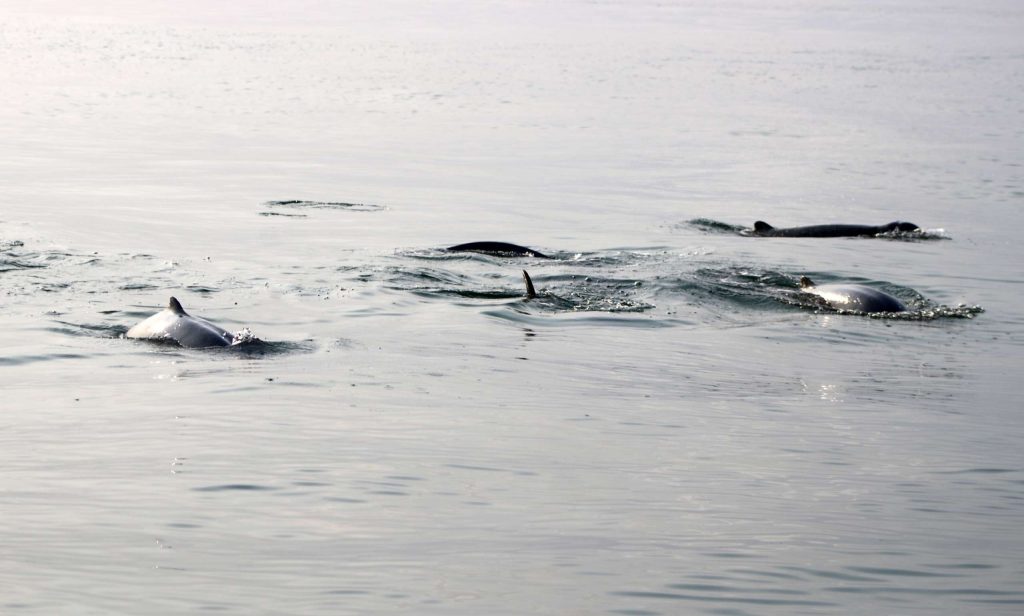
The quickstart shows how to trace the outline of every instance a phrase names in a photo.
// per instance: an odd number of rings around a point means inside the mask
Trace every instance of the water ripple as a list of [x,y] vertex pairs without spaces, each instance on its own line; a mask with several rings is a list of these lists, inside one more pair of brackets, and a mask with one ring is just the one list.
[[279,489],[274,487],[256,484],[222,484],[218,485],[195,487],[191,491],[202,492],[212,492],[235,491],[273,491]]
[[644,591],[612,591],[610,595],[635,598],[660,599],[701,602],[732,603],[771,606],[837,606],[834,602],[811,600],[779,599],[748,597],[725,597],[705,595]]

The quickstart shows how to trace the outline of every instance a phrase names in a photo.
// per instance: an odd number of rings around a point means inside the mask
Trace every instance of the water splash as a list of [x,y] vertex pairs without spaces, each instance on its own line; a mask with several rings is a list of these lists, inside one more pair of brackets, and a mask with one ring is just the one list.
[[256,337],[250,329],[246,327],[234,333],[230,347],[231,346],[235,346],[263,342],[257,337]]

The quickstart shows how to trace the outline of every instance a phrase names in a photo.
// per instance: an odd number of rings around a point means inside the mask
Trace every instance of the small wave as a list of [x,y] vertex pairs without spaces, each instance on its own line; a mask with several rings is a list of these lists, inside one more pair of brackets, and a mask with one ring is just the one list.
[[639,313],[654,309],[654,305],[637,297],[637,290],[644,286],[639,280],[592,277],[562,276],[534,279],[535,285],[540,286],[536,296],[516,308],[526,311],[537,309],[548,313],[573,312]]
[[42,253],[18,250],[24,247],[24,242],[17,240],[0,240],[0,272],[29,269],[45,268],[49,262],[66,255],[60,253]]
[[312,353],[317,346],[311,341],[292,342],[288,341],[266,341],[255,337],[248,329],[248,327],[235,334],[236,341],[229,346],[223,347],[215,347],[211,349],[198,349],[243,356],[248,359],[254,359],[302,353]]
[[932,305],[925,307],[917,308],[907,312],[893,313],[870,313],[866,315],[872,318],[881,318],[912,321],[925,321],[946,318],[958,318],[971,319],[985,312],[983,307],[976,305],[972,306],[960,305],[953,307],[942,305]]
[[481,313],[486,316],[513,323],[520,326],[537,327],[550,327],[554,326],[617,327],[651,329],[671,327],[675,325],[673,321],[626,312],[621,313],[599,312],[561,311],[540,312],[532,311],[527,307],[535,300],[528,302],[518,302],[500,309],[486,310]]
[[303,218],[307,218],[309,215],[304,214],[277,212],[268,211],[264,211],[259,213],[260,216],[271,217]]
[[75,337],[88,337],[114,339],[123,337],[128,330],[126,326],[118,325],[95,324],[81,323],[74,323],[63,321],[54,321],[58,326],[47,328],[49,331]]
[[412,289],[411,292],[416,295],[422,297],[431,298],[449,296],[459,297],[471,300],[496,300],[519,299],[523,299],[523,292],[514,290],[492,290],[494,291],[483,290],[445,289],[441,288],[422,288],[420,289]]
[[525,295],[525,288],[520,286],[505,288],[488,288],[489,284],[469,276],[457,274],[450,271],[433,268],[416,268],[411,270],[401,269],[392,269],[384,286],[390,289],[408,292],[418,296],[430,299],[456,297],[472,300],[503,300],[521,298]]
[[793,303],[795,280],[783,272],[744,267],[732,268],[700,268],[691,276],[678,279],[674,282],[664,282],[660,285],[662,293],[674,293],[682,291],[701,299],[707,299],[711,301],[723,300],[750,308],[776,310],[781,306]]
[[184,288],[190,292],[204,295],[208,294],[212,294],[220,291],[220,289],[212,287],[201,285],[197,285],[194,284],[190,285],[186,285]]
[[639,313],[654,309],[653,304],[625,295],[617,291],[613,291],[608,294],[603,294],[599,291],[590,288],[583,290],[573,290],[565,296],[559,296],[552,293],[541,291],[535,299],[537,305],[549,311],[562,312],[566,311],[577,312]]
[[434,268],[408,268],[395,267],[386,269],[386,288],[409,291],[426,290],[434,290],[441,291],[445,289],[480,288],[471,277],[442,269]]
[[22,260],[14,259],[8,259],[0,256],[0,272],[19,270],[27,269],[42,268],[46,267],[46,264],[30,263]]
[[247,359],[254,359],[299,353],[309,353],[315,351],[316,345],[311,341],[296,342],[282,341],[267,341],[257,338],[247,327],[234,334],[234,341],[229,346],[220,346],[193,348],[182,348],[175,340],[168,338],[155,338],[132,340],[132,342],[140,342],[155,348],[162,348],[166,351],[170,351],[176,354],[200,354],[212,357],[243,357]]
[[889,232],[876,234],[874,237],[882,239],[886,239],[912,242],[916,241],[933,240],[948,240],[953,239],[942,229],[919,229],[912,231],[900,231],[896,230]]
[[202,492],[213,492],[236,491],[248,492],[251,491],[273,491],[279,489],[272,486],[261,485],[257,484],[223,484],[219,485],[203,486],[192,488],[193,491]]
[[698,218],[687,221],[684,225],[696,228],[707,233],[722,234],[743,234],[749,230],[746,226],[735,225],[707,218]]
[[[270,208],[303,209],[342,210],[343,211],[360,211],[364,212],[379,211],[388,209],[384,206],[374,204],[347,202],[313,201],[303,200],[272,200],[264,203],[263,205]],[[282,215],[273,213],[261,213],[261,215]]]
[[41,362],[45,362],[68,359],[84,359],[91,356],[81,354],[65,353],[54,353],[52,354],[28,355],[5,357],[0,357],[0,366],[8,366],[23,365]]

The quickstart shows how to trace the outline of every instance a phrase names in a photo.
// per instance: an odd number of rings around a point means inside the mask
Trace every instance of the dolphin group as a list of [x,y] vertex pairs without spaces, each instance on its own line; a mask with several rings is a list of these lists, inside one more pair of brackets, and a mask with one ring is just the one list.
[[[254,339],[247,329],[235,335],[204,319],[188,314],[175,297],[170,297],[167,307],[129,329],[126,338],[172,341],[185,348],[223,347]],[[833,309],[868,313],[887,312],[906,312],[908,307],[897,298],[868,286],[856,284],[833,284],[817,285],[805,276],[800,278],[800,286],[803,292],[814,295]],[[772,237],[843,237],[872,236],[884,233],[917,231],[919,227],[912,223],[898,221],[876,226],[867,225],[833,224],[786,228],[776,228],[762,221],[756,221],[752,235]],[[476,241],[450,246],[444,250],[452,252],[472,252],[507,257],[527,257],[547,259],[551,257],[531,248],[507,242],[489,241]],[[538,296],[530,275],[523,269],[522,274],[525,287],[525,299],[532,299]]]
[[164,310],[151,316],[128,330],[125,337],[136,339],[163,340],[172,340],[181,346],[188,348],[221,347],[232,345],[235,341],[235,335],[204,319],[192,316],[185,312],[180,303],[175,297],[170,297],[168,305]]
[[867,313],[886,312],[904,312],[909,309],[897,298],[871,287],[857,284],[833,284],[817,285],[809,278],[805,276],[800,279],[800,287],[804,292],[818,296],[832,308],[838,310],[847,310]]
[[755,221],[752,235],[763,237],[817,237],[821,238],[842,237],[871,237],[886,233],[920,231],[918,225],[908,222],[896,221],[883,225],[830,224],[785,228],[777,228],[763,221]]

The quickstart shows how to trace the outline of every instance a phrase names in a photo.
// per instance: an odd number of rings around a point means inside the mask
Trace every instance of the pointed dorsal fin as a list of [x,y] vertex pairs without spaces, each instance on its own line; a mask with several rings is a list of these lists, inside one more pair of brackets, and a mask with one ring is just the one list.
[[178,315],[187,316],[187,314],[184,310],[180,303],[176,298],[172,296],[169,300],[168,307],[169,310]]
[[755,232],[762,232],[774,230],[773,226],[763,221],[758,220],[754,224],[754,228]]
[[523,278],[525,283],[526,289],[526,298],[531,299],[536,297],[536,292],[531,278],[526,270],[522,270]]
[[807,288],[815,286],[813,281],[807,276],[802,276],[800,279],[800,284],[801,288]]

